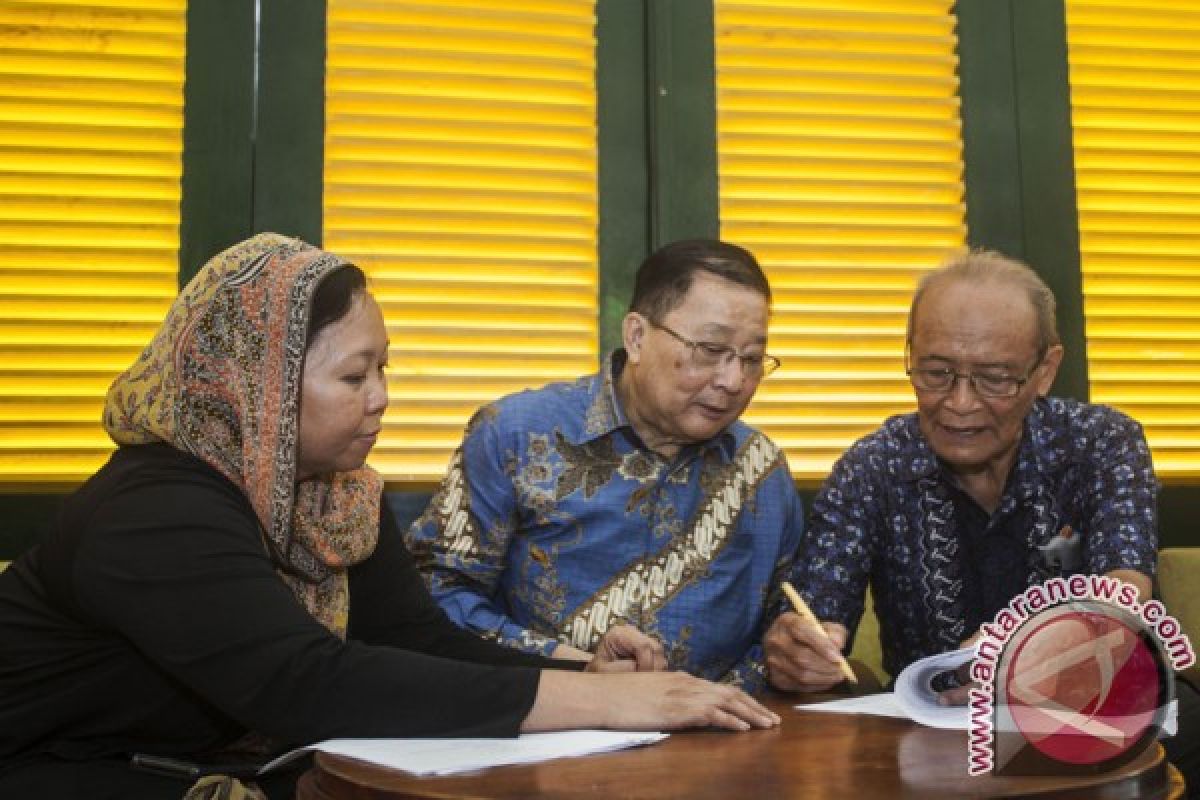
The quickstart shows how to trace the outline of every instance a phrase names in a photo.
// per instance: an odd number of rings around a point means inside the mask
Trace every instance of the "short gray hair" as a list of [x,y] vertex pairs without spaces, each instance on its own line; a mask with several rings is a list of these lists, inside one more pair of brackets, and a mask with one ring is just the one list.
[[919,304],[926,291],[933,287],[959,281],[974,283],[990,282],[1007,286],[1025,293],[1035,313],[1037,328],[1037,344],[1039,353],[1044,354],[1050,347],[1060,343],[1056,320],[1056,300],[1051,290],[1040,276],[1025,263],[991,250],[974,249],[952,258],[937,269],[924,275],[919,281],[912,300],[907,321],[906,341],[911,344],[915,315]]

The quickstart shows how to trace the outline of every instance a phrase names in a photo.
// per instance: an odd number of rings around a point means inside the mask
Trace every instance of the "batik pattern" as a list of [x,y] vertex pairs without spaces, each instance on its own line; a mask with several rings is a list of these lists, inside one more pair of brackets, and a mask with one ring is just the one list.
[[[814,502],[799,560],[803,566],[800,589],[818,616],[854,628],[861,616],[865,589],[869,582],[880,627],[885,667],[892,676],[917,658],[956,648],[973,632],[965,628],[964,580],[951,480],[920,433],[915,413],[891,418],[880,429],[859,441],[839,460]],[[1038,549],[1067,525],[1084,538],[1085,571],[1100,574],[1123,568],[1153,575],[1157,548],[1156,480],[1144,435],[1138,423],[1111,408],[1063,399],[1038,399],[1029,414],[1013,471],[990,525],[1008,524],[1025,533],[1025,561],[1029,585],[1049,578]]]
[[528,651],[548,653],[560,642],[590,651],[610,627],[626,622],[663,641],[672,667],[754,688],[763,684],[761,634],[779,609],[770,584],[790,575],[802,525],[800,506],[783,454],[764,435],[739,422],[711,441],[687,449],[671,462],[644,447],[622,416],[613,387],[613,364],[619,368],[623,354],[618,351],[597,375],[504,398],[476,415],[431,504],[406,536],[433,593],[452,619],[478,633]]
[[686,537],[673,537],[665,550],[649,554],[621,572],[593,595],[592,600],[576,610],[561,627],[570,645],[588,651],[593,650],[610,626],[631,617],[656,616],[680,589],[702,577],[727,544],[730,536],[736,529],[742,507],[755,492],[761,479],[780,464],[780,451],[764,436],[756,431],[751,435],[734,463],[736,468],[727,472],[727,483],[710,486]]

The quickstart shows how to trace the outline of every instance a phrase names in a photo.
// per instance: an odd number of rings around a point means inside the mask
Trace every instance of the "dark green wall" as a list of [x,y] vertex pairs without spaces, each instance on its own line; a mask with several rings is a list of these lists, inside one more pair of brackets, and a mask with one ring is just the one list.
[[1054,394],[1086,400],[1088,393],[1087,364],[1071,132],[1064,6],[1057,0],[959,0],[957,8],[968,240],[971,246],[990,248],[1027,262],[1044,277],[1058,300],[1058,322],[1066,355],[1054,387]]
[[636,268],[647,255],[666,243],[687,238],[717,236],[719,228],[717,190],[713,11],[708,2],[634,2],[630,0],[597,0],[597,93],[599,177],[600,356],[620,344],[620,324],[629,304]]
[[649,151],[647,89],[648,78],[646,12],[640,3],[615,0],[597,0],[597,35],[596,70],[598,158],[598,227],[600,355],[620,344],[620,323],[628,304],[634,275],[638,265],[651,250],[648,161]]
[[[322,184],[324,116],[325,10],[324,0],[260,0],[260,18],[256,26],[252,4],[239,0],[209,0],[189,3],[180,243],[180,286],[186,283],[211,256],[259,231],[276,231],[320,245],[322,226]],[[257,73],[254,66],[256,47],[259,53]]]
[[252,231],[253,185],[254,55],[256,35],[252,4],[239,0],[208,0],[187,4],[187,48],[184,96],[183,166],[179,262],[181,287],[214,254],[249,236]]
[[260,66],[255,133],[253,231],[272,231],[299,238],[319,246],[322,238],[325,56],[326,51],[325,4],[322,0],[261,0]]

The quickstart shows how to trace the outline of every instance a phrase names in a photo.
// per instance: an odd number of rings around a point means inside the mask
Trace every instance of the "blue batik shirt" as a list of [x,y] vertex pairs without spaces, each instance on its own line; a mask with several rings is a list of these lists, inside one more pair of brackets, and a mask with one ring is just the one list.
[[[918,658],[956,648],[975,631],[967,628],[971,598],[980,594],[966,582],[987,572],[965,564],[960,513],[962,495],[921,434],[915,413],[890,418],[881,428],[860,440],[840,458],[814,502],[798,561],[802,572],[800,589],[819,618],[856,628],[863,609],[865,589],[870,586],[880,630],[885,669],[893,675]],[[1052,397],[1036,401],[1027,417],[1015,464],[998,506],[982,535],[1013,534],[1014,546],[1021,547],[1025,587],[1054,576],[1037,550],[1068,525],[1083,539],[1083,571],[1099,574],[1125,568],[1153,576],[1157,549],[1156,497],[1158,485],[1140,424],[1112,408]]]
[[667,460],[645,447],[628,423],[614,394],[614,375],[624,363],[624,351],[616,351],[598,374],[506,397],[476,413],[438,491],[406,537],[435,598],[455,623],[521,650],[549,654],[559,642],[592,652],[607,629],[624,621],[663,641],[671,668],[756,689],[764,683],[761,636],[779,609],[777,586],[790,575],[803,524],[800,503],[784,455],[768,438],[739,420],[711,441],[685,448],[676,459]]

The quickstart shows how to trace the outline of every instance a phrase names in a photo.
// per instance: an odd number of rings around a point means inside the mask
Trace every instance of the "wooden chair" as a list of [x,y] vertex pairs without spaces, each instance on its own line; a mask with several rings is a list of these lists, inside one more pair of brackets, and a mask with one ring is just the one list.
[[1195,647],[1200,643],[1200,548],[1188,547],[1177,547],[1160,550],[1158,562],[1158,585],[1161,598],[1169,614],[1176,618]]
[[857,670],[860,665],[869,669],[881,685],[886,685],[890,678],[882,664],[882,651],[880,643],[878,621],[875,615],[872,595],[868,589],[865,599],[864,612],[856,633],[854,644],[849,657]]

